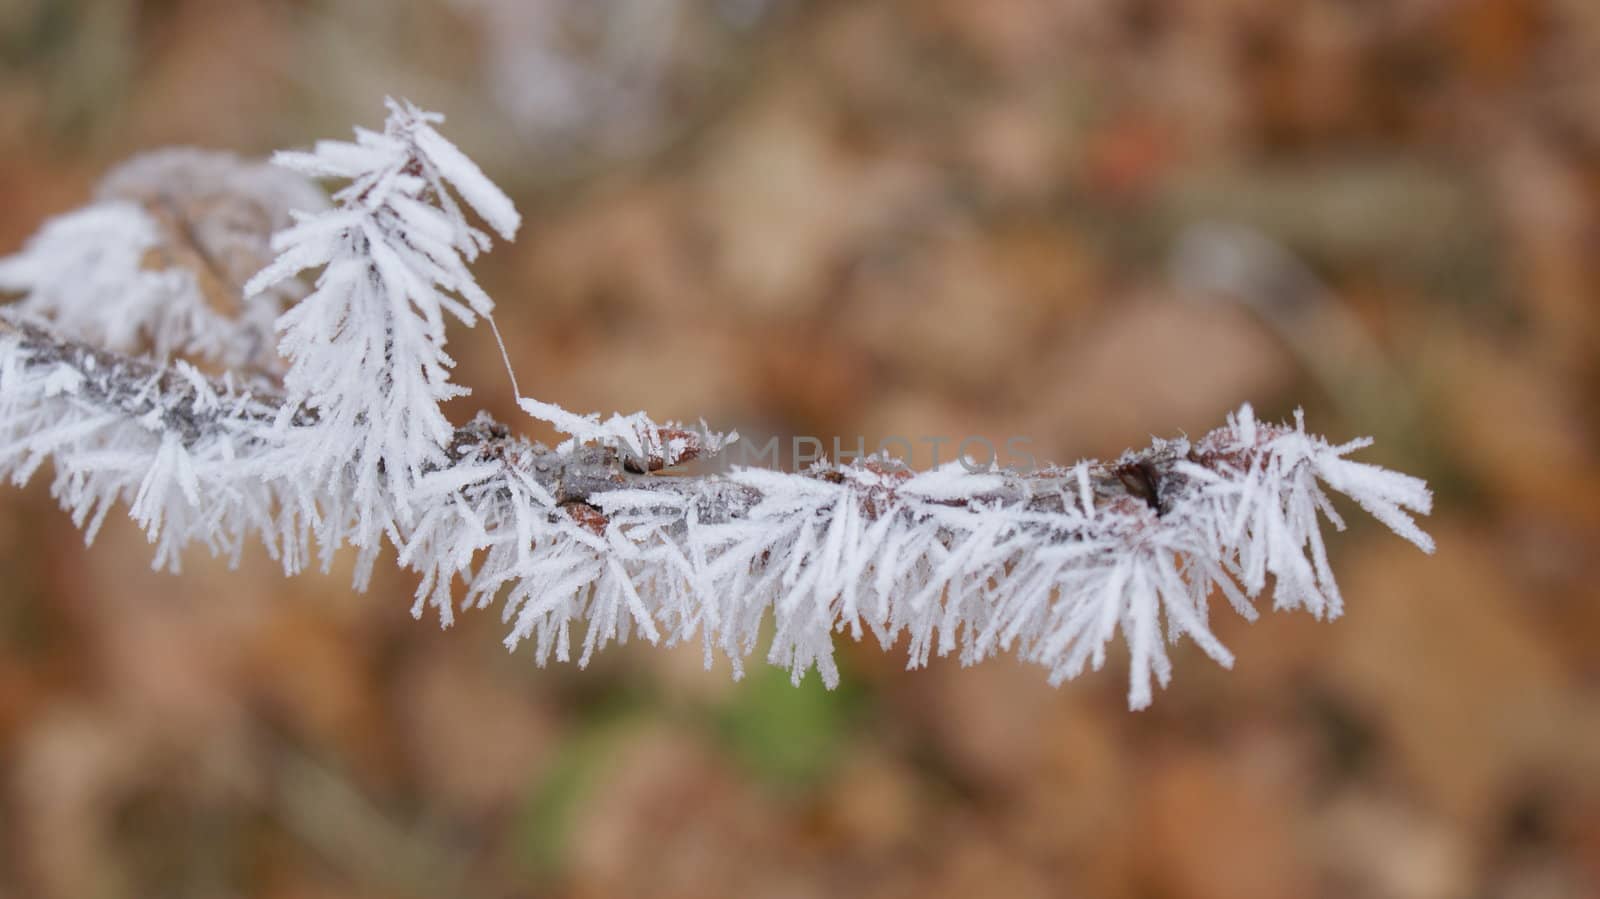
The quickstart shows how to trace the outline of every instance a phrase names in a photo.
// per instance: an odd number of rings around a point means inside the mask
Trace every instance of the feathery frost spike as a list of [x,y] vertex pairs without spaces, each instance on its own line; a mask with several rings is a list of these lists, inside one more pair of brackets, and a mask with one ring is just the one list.
[[[68,249],[33,252],[0,266],[0,280],[23,285],[29,299],[0,311],[0,476],[21,484],[50,462],[54,494],[90,540],[118,502],[155,543],[157,564],[176,569],[182,549],[196,542],[232,560],[256,538],[291,572],[357,544],[359,589],[385,540],[420,578],[413,612],[434,609],[446,625],[458,610],[501,604],[509,648],[531,643],[535,662],[587,660],[611,642],[696,643],[740,673],[770,618],[774,637],[764,655],[799,680],[814,668],[829,687],[838,682],[835,637],[875,638],[886,650],[906,638],[912,668],[949,653],[970,665],[1004,652],[1042,666],[1053,684],[1103,666],[1118,635],[1128,647],[1129,707],[1144,708],[1172,677],[1168,645],[1185,636],[1223,667],[1234,660],[1209,626],[1214,594],[1248,620],[1270,584],[1272,607],[1334,618],[1344,608],[1323,541],[1323,519],[1343,529],[1326,491],[1338,492],[1427,552],[1434,546],[1412,516],[1430,512],[1432,496],[1421,480],[1346,458],[1370,441],[1332,445],[1303,424],[1265,424],[1246,406],[1200,440],[1163,440],[1114,460],[1032,471],[967,471],[958,464],[919,474],[880,457],[792,473],[741,468],[697,476],[665,476],[661,470],[717,452],[733,438],[634,415],[585,416],[525,397],[521,408],[571,436],[554,450],[523,439],[485,415],[452,427],[438,405],[458,393],[443,346],[446,313],[469,323],[492,306],[464,266],[489,240],[466,221],[449,188],[504,237],[518,227],[508,199],[433,129],[440,117],[392,102],[386,130],[277,159],[307,176],[348,178],[328,211],[303,215],[275,240],[280,256],[250,283],[254,291],[318,268],[315,289],[277,321],[289,367],[282,383],[141,359],[119,352],[117,323],[93,316],[95,283],[57,277]],[[101,262],[125,281],[151,236],[137,209],[97,208],[96,218],[49,225],[37,244],[57,242],[55,227],[95,234]]]
[[323,267],[313,292],[278,320],[279,347],[290,363],[284,380],[289,402],[316,415],[317,427],[290,433],[281,457],[284,471],[307,470],[330,489],[354,484],[352,541],[371,548],[386,535],[395,537],[422,512],[411,497],[423,476],[448,464],[445,451],[454,433],[439,404],[469,391],[450,382],[451,359],[444,350],[446,313],[470,325],[493,308],[465,265],[490,244],[487,236],[471,226],[446,187],[451,186],[504,237],[511,239],[521,222],[510,202],[465,156],[431,127],[443,117],[391,99],[383,134],[358,129],[356,143],[320,142],[312,153],[281,153],[278,163],[312,177],[341,177],[350,182],[334,195],[335,208],[321,216],[307,216],[273,240],[281,256],[247,284],[246,291],[262,290],[305,269]]

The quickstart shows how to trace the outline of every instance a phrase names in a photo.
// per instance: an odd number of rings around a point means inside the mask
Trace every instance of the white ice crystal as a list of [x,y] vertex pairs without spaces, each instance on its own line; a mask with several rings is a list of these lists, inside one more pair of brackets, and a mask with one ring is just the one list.
[[702,422],[696,431],[678,422],[657,423],[642,411],[626,415],[615,413],[603,421],[597,413],[583,414],[572,413],[558,405],[522,396],[518,401],[521,409],[535,419],[549,423],[568,436],[568,440],[557,447],[558,452],[572,452],[580,445],[593,444],[614,448],[634,471],[649,471],[669,468],[693,456],[714,455],[738,440],[738,434],[711,432]]
[[[463,390],[449,381],[442,320],[447,312],[469,324],[492,305],[464,267],[489,241],[469,224],[450,189],[507,239],[519,225],[510,201],[433,128],[440,118],[394,102],[386,130],[278,158],[305,175],[347,179],[329,212],[304,216],[278,238],[279,259],[250,282],[254,290],[307,270],[320,270],[315,289],[278,322],[289,367],[282,385],[130,358],[108,347],[110,331],[40,325],[21,308],[0,312],[0,474],[22,484],[49,460],[57,497],[91,539],[113,504],[122,502],[156,545],[157,563],[174,567],[187,543],[235,558],[246,539],[260,538],[290,572],[355,543],[365,572],[385,540],[420,577],[414,613],[431,608],[448,624],[457,610],[500,604],[510,647],[532,642],[534,659],[580,662],[611,642],[700,643],[708,664],[725,655],[737,675],[771,621],[767,659],[799,679],[814,667],[830,687],[839,681],[835,639],[873,637],[887,649],[905,638],[911,667],[954,652],[967,665],[1004,652],[1043,666],[1054,684],[1103,665],[1117,636],[1129,647],[1129,706],[1143,708],[1172,675],[1167,645],[1186,636],[1222,666],[1233,661],[1208,624],[1213,595],[1248,619],[1270,586],[1273,607],[1333,617],[1344,608],[1322,538],[1323,518],[1342,529],[1327,492],[1341,493],[1425,552],[1433,545],[1410,515],[1430,511],[1432,497],[1421,480],[1346,458],[1369,441],[1332,445],[1304,426],[1259,423],[1248,405],[1204,438],[1162,441],[1113,461],[1030,472],[968,471],[958,463],[920,474],[878,458],[790,473],[750,468],[687,478],[657,471],[718,449],[724,438],[632,416],[578,416],[553,404],[523,398],[523,409],[572,437],[553,450],[517,437],[485,415],[455,428],[438,405]],[[127,218],[129,252],[137,255],[144,234]]]

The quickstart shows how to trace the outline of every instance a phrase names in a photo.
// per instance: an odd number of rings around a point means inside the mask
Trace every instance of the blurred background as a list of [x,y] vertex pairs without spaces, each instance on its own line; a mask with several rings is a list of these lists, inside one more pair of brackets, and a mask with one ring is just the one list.
[[[1289,615],[1218,623],[1239,662],[1230,673],[1181,646],[1174,683],[1146,713],[1126,711],[1126,656],[1059,690],[1014,662],[903,672],[904,656],[866,644],[843,649],[844,687],[832,693],[758,664],[742,683],[687,650],[611,649],[587,672],[505,653],[496,615],[470,614],[450,632],[409,618],[411,579],[385,568],[367,595],[351,593],[347,569],[286,579],[258,552],[236,572],[194,553],[180,577],[150,573],[144,538],[124,519],[87,550],[40,480],[0,492],[0,897],[1039,896],[1130,897],[1583,897],[1600,895],[1600,12],[1593,0],[471,0],[357,4],[310,0],[0,0],[0,253],[14,252],[45,218],[85,202],[103,171],[137,150],[185,144],[259,154],[381,125],[385,93],[448,113],[447,133],[517,198],[527,225],[479,265],[526,391],[577,410],[644,410],[762,435],[1029,435],[1039,456],[1068,462],[1215,426],[1244,400],[1274,419],[1303,404],[1314,432],[1378,438],[1364,458],[1426,477],[1436,490],[1437,557],[1424,556],[1359,515],[1331,541],[1349,612],[1332,624]],[[519,421],[490,335],[453,335],[473,407]]]

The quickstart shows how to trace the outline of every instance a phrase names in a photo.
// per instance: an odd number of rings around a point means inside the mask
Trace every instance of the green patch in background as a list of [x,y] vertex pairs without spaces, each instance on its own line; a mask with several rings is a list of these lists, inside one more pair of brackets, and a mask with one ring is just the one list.
[[818,678],[809,676],[796,687],[785,670],[758,664],[726,702],[713,709],[712,723],[715,735],[728,752],[761,783],[782,789],[807,789],[825,778],[864,716],[870,700],[857,678],[843,677],[841,687],[827,691]]
[[513,844],[519,867],[541,878],[557,878],[562,873],[576,819],[630,741],[649,731],[651,721],[670,720],[703,734],[707,742],[721,749],[749,780],[785,794],[803,793],[826,780],[866,718],[871,699],[857,678],[844,677],[842,687],[829,691],[813,676],[794,686],[786,670],[757,663],[723,702],[671,702],[654,692],[619,685],[587,701],[588,710],[533,787],[518,817]]

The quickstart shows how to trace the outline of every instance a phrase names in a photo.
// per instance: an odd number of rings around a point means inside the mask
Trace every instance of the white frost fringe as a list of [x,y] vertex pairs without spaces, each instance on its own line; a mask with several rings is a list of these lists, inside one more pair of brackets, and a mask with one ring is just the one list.
[[[838,683],[832,634],[871,632],[886,650],[907,633],[911,668],[958,649],[965,665],[1005,650],[1047,668],[1057,684],[1104,662],[1106,647],[1119,629],[1132,652],[1130,707],[1150,704],[1152,675],[1165,687],[1171,667],[1163,645],[1187,634],[1224,667],[1233,659],[1207,626],[1207,597],[1218,591],[1247,619],[1271,574],[1275,609],[1305,608],[1320,618],[1340,615],[1342,603],[1323,543],[1318,513],[1344,528],[1321,486],[1341,491],[1426,552],[1434,546],[1405,510],[1428,513],[1432,497],[1421,480],[1343,458],[1366,441],[1334,446],[1306,432],[1299,415],[1293,428],[1256,424],[1249,405],[1197,443],[1162,441],[1151,452],[1209,462],[1179,462],[1162,511],[1126,498],[1097,506],[1086,491],[1090,462],[1057,472],[1065,500],[1058,511],[1037,511],[1029,500],[992,501],[993,475],[968,473],[957,463],[887,487],[883,473],[867,464],[835,468],[839,480],[742,468],[723,478],[684,479],[681,489],[603,493],[591,498],[610,522],[598,535],[572,521],[509,460],[468,487],[443,482],[438,508],[408,538],[403,558],[426,573],[415,612],[426,602],[450,620],[453,576],[468,584],[463,607],[486,607],[507,587],[503,615],[512,625],[507,646],[533,639],[538,661],[571,659],[574,622],[586,622],[579,665],[607,643],[638,633],[652,642],[702,641],[708,667],[719,650],[732,661],[737,676],[769,611],[776,626],[767,661],[789,668],[796,682],[814,665],[830,688]],[[923,481],[936,481],[936,500],[918,494]]]

